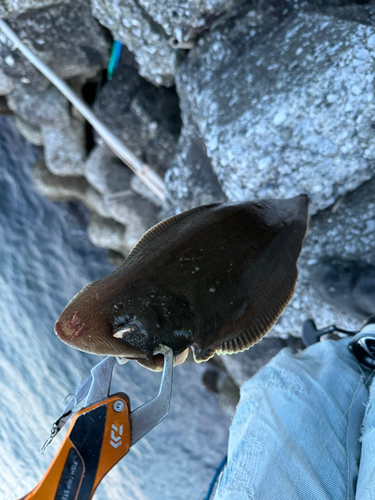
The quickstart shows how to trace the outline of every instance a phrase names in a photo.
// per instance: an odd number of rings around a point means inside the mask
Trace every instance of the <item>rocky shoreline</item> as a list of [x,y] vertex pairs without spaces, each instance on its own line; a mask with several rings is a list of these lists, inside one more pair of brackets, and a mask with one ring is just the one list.
[[[375,52],[375,5],[339,0],[305,2],[221,0],[213,4],[208,0],[151,2],[147,0],[88,0],[70,1],[32,0],[10,3],[0,0],[0,17],[4,17],[27,45],[90,104],[96,114],[132,151],[164,177],[166,198],[163,206],[150,190],[113,154],[63,96],[0,34],[0,95],[4,97],[16,125],[25,138],[43,149],[43,158],[31,170],[36,190],[53,200],[81,200],[92,213],[88,234],[96,245],[112,250],[120,261],[148,228],[163,218],[202,204],[260,198],[287,198],[305,192],[311,197],[311,225],[299,263],[300,275],[295,296],[268,336],[300,336],[303,319],[314,317],[320,327],[334,322],[345,328],[358,328],[360,321],[325,304],[310,286],[311,269],[322,256],[333,255],[375,263],[374,253],[375,203],[373,193],[375,157],[374,92]],[[110,82],[105,78],[113,38],[123,43],[119,66]],[[251,361],[251,350],[236,357],[238,363]]]

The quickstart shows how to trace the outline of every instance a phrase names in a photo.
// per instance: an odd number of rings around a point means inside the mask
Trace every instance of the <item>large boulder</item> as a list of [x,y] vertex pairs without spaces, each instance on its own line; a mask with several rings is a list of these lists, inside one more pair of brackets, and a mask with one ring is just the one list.
[[206,30],[227,12],[231,12],[237,5],[243,2],[240,0],[217,0],[213,2],[209,0],[191,0],[187,2],[183,0],[161,0],[158,2],[151,0],[138,0],[146,14],[162,27],[166,34],[174,39],[178,42],[193,40],[200,34]]
[[[109,59],[110,43],[103,28],[92,15],[87,1],[83,0],[72,1],[30,10],[21,14],[15,12],[8,17],[7,21],[23,41],[27,43],[36,54],[64,80],[78,75],[92,76],[100,69],[106,67]],[[45,89],[50,83],[9,41],[1,31],[0,36],[0,65],[4,74],[17,83],[21,82],[39,90]],[[34,2],[36,7],[44,4],[41,2]]]
[[134,53],[140,68],[140,74],[156,85],[173,85],[174,78],[180,55],[168,42],[167,34],[154,20],[147,15],[142,7],[134,0],[115,2],[111,0],[91,0],[93,15],[105,26],[110,30],[114,38],[122,42],[130,50]]
[[126,230],[125,226],[109,218],[104,218],[94,214],[91,218],[87,233],[89,238],[94,245],[100,248],[104,248],[109,249],[125,256],[129,253],[131,249],[127,243],[126,238]]
[[149,228],[156,224],[159,220],[157,207],[151,202],[130,189],[128,190],[104,196],[105,204],[110,216],[116,221],[126,226],[126,238],[127,254],[137,242]]
[[[312,277],[315,271],[315,264],[324,256],[338,256],[343,259],[352,259],[375,264],[374,252],[375,242],[375,201],[374,196],[375,178],[350,193],[346,193],[342,199],[335,205],[317,214],[311,218],[309,230],[298,262],[299,276],[294,296],[278,321],[271,331],[271,335],[284,336],[291,334],[297,336],[301,335],[303,321],[308,318],[313,318],[316,322],[318,328],[333,324],[349,330],[358,329],[361,325],[361,320],[347,312],[343,312],[324,301],[311,285]],[[337,290],[338,295],[341,290]]]
[[40,128],[25,121],[18,116],[14,116],[14,124],[23,137],[33,144],[39,146],[43,146],[43,141],[42,134]]
[[36,9],[49,6],[55,4],[62,3],[66,3],[70,0],[12,0],[10,3],[9,0],[0,0],[0,17],[3,17],[13,12],[21,13],[29,9]]
[[184,117],[189,115],[203,142],[209,160],[225,195],[232,201],[254,198],[284,198],[307,192],[312,198],[311,209],[313,213],[330,205],[338,196],[358,186],[373,175],[373,163],[375,159],[374,107],[375,28],[312,12],[289,15],[283,22],[260,34],[251,29],[251,17],[240,16],[226,23],[225,28],[208,33],[190,53],[178,72],[177,85]]
[[83,176],[71,176],[67,177],[54,175],[49,171],[44,162],[40,160],[36,162],[33,166],[31,173],[35,189],[41,194],[54,201],[63,201],[78,200],[85,204],[88,209],[102,217],[107,218],[111,216],[101,194],[92,187]]
[[243,0],[218,0],[214,2],[207,0],[193,0],[188,2],[181,0],[164,0],[157,2],[150,0],[124,0],[117,2],[110,0],[91,0],[92,7],[94,16],[105,26],[110,30],[114,38],[121,41],[129,49],[134,53],[140,68],[140,74],[156,85],[173,86],[176,71],[185,53],[180,50],[176,50],[182,42],[192,42],[205,31],[222,22],[225,17],[231,15],[244,4]]
[[207,155],[206,149],[203,141],[191,125],[191,120],[185,119],[184,126],[179,141],[178,147],[169,169],[165,177],[165,201],[163,205],[163,216],[167,217],[177,213],[185,211],[198,206],[218,202],[226,201],[226,197],[223,192]]
[[105,144],[100,146],[95,146],[89,155],[85,163],[84,174],[89,183],[99,192],[103,194],[110,194],[130,189],[130,184],[132,173],[129,168],[116,157],[113,154]]
[[76,176],[84,174],[84,162],[86,158],[86,146],[85,125],[83,121],[72,117],[67,124],[63,122],[54,126],[44,125],[41,128],[44,147],[45,162],[48,168],[53,174],[61,176]]
[[69,103],[65,97],[52,85],[43,90],[39,91],[34,88],[24,84],[16,84],[12,92],[7,97],[7,101],[9,108],[26,122],[34,126],[41,128],[43,125],[48,126],[53,126],[65,124],[69,124]]

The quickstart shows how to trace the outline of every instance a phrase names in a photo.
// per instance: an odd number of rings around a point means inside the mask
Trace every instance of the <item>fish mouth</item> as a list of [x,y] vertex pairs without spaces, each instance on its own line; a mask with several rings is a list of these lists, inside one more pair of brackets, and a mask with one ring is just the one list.
[[147,338],[147,333],[142,327],[141,323],[137,321],[131,321],[133,322],[115,326],[112,331],[112,336],[117,345],[118,342],[119,350],[117,356],[132,359],[147,359],[148,355],[143,347]]
[[65,334],[64,329],[61,322],[57,321],[56,322],[54,328],[55,333],[60,340],[64,341],[65,339]]
[[[147,356],[146,359],[134,359],[142,366],[143,366],[152,371],[159,372],[163,370],[164,364],[164,356],[161,354],[157,354],[155,355]],[[189,352],[189,348],[187,348],[179,354],[173,354],[173,366],[181,364],[185,361],[187,357]]]
[[127,335],[130,334],[134,333],[135,329],[135,327],[129,326],[129,325],[125,327],[121,327],[114,330],[113,337],[116,338],[124,340]]
[[139,349],[140,352],[144,352],[149,349],[144,347],[148,344],[149,337],[148,333],[141,322],[136,319],[132,319],[132,320],[123,324],[116,325],[112,331],[112,337],[125,342],[135,348]]
[[[141,365],[149,369],[149,370],[159,372],[163,370],[164,364],[164,356],[160,354],[153,355],[154,350],[149,347],[143,350],[139,347],[145,345],[145,339],[148,339],[147,331],[144,329],[142,323],[136,320],[133,320],[129,323],[120,325],[113,329],[113,337],[121,341],[122,345],[126,345],[126,350],[131,349],[135,355],[131,356],[127,353],[123,355],[118,355],[119,358],[132,359],[136,361]],[[188,348],[180,352],[174,353],[173,358],[173,367],[184,362],[188,355]]]

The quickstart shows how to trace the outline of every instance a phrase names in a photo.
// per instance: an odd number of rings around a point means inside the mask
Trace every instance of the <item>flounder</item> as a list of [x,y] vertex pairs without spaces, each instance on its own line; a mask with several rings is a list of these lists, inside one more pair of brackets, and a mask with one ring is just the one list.
[[55,332],[62,341],[73,347],[93,354],[108,355],[133,359],[151,370],[162,369],[163,355],[153,355],[156,346],[163,344],[173,348],[176,364],[186,358],[188,347],[192,348],[195,362],[207,361],[215,354],[230,354],[246,350],[261,339],[273,325],[292,296],[297,278],[296,264],[307,228],[308,214],[308,196],[302,195],[288,200],[265,200],[232,204],[215,204],[198,207],[160,222],[145,233],[119,268],[109,275],[84,287],[67,305],[55,325]]

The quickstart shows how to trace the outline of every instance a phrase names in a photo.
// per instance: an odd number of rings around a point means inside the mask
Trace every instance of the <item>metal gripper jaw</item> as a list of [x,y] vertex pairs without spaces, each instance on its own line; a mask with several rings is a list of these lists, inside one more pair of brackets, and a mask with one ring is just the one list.
[[131,413],[132,431],[131,445],[133,445],[146,434],[163,420],[169,413],[172,389],[173,369],[173,352],[171,348],[164,346],[159,346],[154,352],[155,355],[160,353],[164,355],[164,364],[161,383],[158,395],[154,398],[136,409]]

